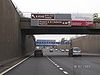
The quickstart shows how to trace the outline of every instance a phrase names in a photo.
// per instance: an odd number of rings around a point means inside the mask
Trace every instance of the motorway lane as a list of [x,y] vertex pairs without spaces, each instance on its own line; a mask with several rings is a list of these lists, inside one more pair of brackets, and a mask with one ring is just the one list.
[[[100,57],[83,57],[85,56],[79,57],[68,57],[68,52],[64,52],[58,51],[49,52],[49,50],[44,50],[43,53],[44,51],[44,56],[46,57],[33,57],[29,58],[29,59],[17,67],[6,74],[4,75],[65,75],[64,72],[64,71],[68,73],[68,75],[100,75]],[[49,56],[49,58],[47,57],[45,56]],[[57,67],[58,66],[60,67]]]
[[60,57],[48,57],[55,62],[57,63],[55,64],[58,64],[60,66],[70,74],[68,75],[73,75],[73,58],[68,57],[66,56],[67,57],[64,56]]
[[9,73],[3,74],[6,75],[64,75],[64,73],[57,68],[54,64],[51,64],[53,63],[49,60],[48,59],[47,57],[32,57],[30,58],[24,62],[20,65],[8,72]]
[[50,57],[52,60],[61,66],[62,66],[62,68],[66,70],[69,74],[70,75],[100,75],[100,57]]
[[55,51],[57,50],[53,50],[53,52],[50,52],[48,48],[47,51],[45,48],[43,51],[44,56],[68,56],[68,52],[62,52],[59,50]]

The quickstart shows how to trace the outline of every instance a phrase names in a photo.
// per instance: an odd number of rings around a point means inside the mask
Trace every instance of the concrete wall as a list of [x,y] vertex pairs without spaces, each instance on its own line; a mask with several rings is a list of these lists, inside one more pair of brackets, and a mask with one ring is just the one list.
[[96,27],[94,28],[99,29],[100,29],[100,23],[96,23]]
[[70,49],[70,45],[62,44],[64,45],[60,45],[56,46],[56,48],[61,49]]
[[19,23],[20,21],[20,17],[13,5],[11,1],[9,0],[0,0],[0,61],[8,60],[11,59],[21,56],[21,42],[20,41],[21,39],[20,36],[21,38],[20,33]]
[[23,17],[19,20],[21,20],[20,24],[20,28],[23,29],[27,28],[31,28],[31,19],[29,18],[25,18]]
[[88,35],[86,36],[80,37],[72,40],[72,44],[73,48],[75,46],[77,46],[81,48],[83,53],[100,53],[100,35]]
[[[35,38],[33,37],[27,38],[27,36],[21,32],[20,16],[18,12],[17,13],[16,9],[11,1],[12,0],[0,0],[0,64],[5,63],[7,63],[14,60],[18,59],[18,58],[23,56],[27,54],[31,54],[32,53],[32,49],[36,46],[35,45],[31,43],[33,42],[32,39],[35,41]],[[31,23],[29,22],[28,22],[29,24]],[[26,39],[23,39],[24,38]],[[35,46],[32,46],[33,45]]]

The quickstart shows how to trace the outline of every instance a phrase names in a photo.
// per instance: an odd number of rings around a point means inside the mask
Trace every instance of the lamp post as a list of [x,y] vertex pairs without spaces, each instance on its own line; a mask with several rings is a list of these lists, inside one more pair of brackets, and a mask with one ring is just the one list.
[[70,41],[70,49],[71,49],[73,44],[72,43],[73,38],[71,38]]

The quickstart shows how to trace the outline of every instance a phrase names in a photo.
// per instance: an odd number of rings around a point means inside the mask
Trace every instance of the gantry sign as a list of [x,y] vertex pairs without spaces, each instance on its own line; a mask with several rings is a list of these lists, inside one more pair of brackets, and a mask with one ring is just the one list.
[[[96,29],[96,27],[94,23],[93,22],[93,15],[91,14],[78,14],[80,13],[76,14],[51,14],[35,13],[31,13],[31,26],[27,27],[26,26],[24,30],[24,26],[22,32],[28,35],[31,34],[100,34],[100,29]],[[29,17],[28,20],[30,23]]]
[[93,14],[38,14],[32,13],[31,16],[31,26],[57,26],[57,27],[61,26],[65,27],[64,26],[68,27],[75,26],[95,26],[95,24],[93,22]]
[[31,14],[31,26],[70,26],[71,14],[33,14],[35,13]]

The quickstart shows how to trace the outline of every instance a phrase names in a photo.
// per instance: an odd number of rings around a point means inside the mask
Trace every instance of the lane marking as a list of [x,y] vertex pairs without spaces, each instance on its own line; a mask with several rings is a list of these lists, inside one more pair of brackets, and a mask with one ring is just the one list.
[[57,65],[58,68],[61,66]]
[[68,74],[68,72],[64,71],[63,72],[64,74]]
[[54,65],[57,66],[57,64]]
[[11,70],[19,65],[28,59],[30,58],[28,57],[24,59],[18,63],[14,65],[8,69],[4,71],[1,73],[0,74],[1,75],[3,75]]
[[61,70],[63,70],[63,68],[58,68]]
[[51,59],[47,56],[47,59],[53,63],[58,69],[59,67],[59,71],[60,69],[64,74],[68,74],[68,72],[66,70],[65,72],[63,68],[62,68]]
[[47,57],[54,65],[56,63],[53,61],[48,57]]

